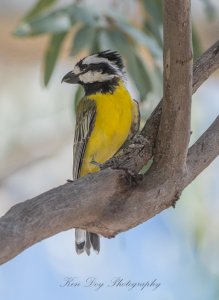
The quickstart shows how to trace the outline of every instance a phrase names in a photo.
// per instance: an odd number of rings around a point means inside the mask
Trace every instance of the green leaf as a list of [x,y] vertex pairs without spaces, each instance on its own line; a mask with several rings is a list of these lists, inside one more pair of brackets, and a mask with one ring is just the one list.
[[89,51],[91,54],[99,52],[100,50],[99,36],[100,32],[101,31],[97,30],[93,40],[90,46]]
[[205,6],[205,10],[208,20],[211,21],[215,19],[216,17],[216,10],[214,6],[211,1],[212,0],[202,0],[202,2],[203,2]]
[[152,19],[158,24],[162,24],[163,18],[163,14],[162,9],[163,11],[163,1],[161,0],[143,0],[143,5],[145,9],[147,16],[148,14],[148,19]]
[[139,54],[135,53],[129,52],[128,59],[128,65],[127,67],[132,79],[136,86],[139,94],[140,100],[141,101],[145,100],[146,97],[148,93],[152,90],[152,86],[150,78],[145,64],[142,60],[138,55]]
[[153,36],[153,38],[155,38],[157,42],[161,49],[163,46],[162,32],[163,12],[162,14],[163,6],[163,1],[161,0],[142,0],[144,9],[145,9],[145,15],[144,24],[143,28],[146,33],[147,34]]
[[64,40],[67,34],[67,32],[63,32],[65,33],[56,34],[52,35],[46,52],[44,60],[44,82],[45,86],[47,86],[53,72],[59,54]]
[[44,12],[26,21],[26,20],[22,23],[15,29],[14,33],[16,36],[23,37],[43,34],[48,33],[58,33],[68,31],[71,27],[73,25],[77,22],[77,20],[74,15],[75,13],[75,5],[69,5],[62,8],[60,8],[54,11],[46,12]]
[[115,44],[113,43],[109,33],[107,32],[109,31],[101,30],[99,33],[99,37],[98,35],[99,41],[99,46],[101,51],[107,50],[111,49],[109,50],[115,50],[119,51]]
[[192,31],[192,35],[193,51],[193,58],[196,59],[201,55],[203,51],[200,41],[200,39],[197,32],[194,27],[194,25]]
[[93,8],[79,6],[73,3],[62,8],[59,8],[53,11],[46,12],[42,12],[39,14],[35,15],[31,18],[26,19],[15,29],[14,34],[21,37],[31,36],[36,35],[48,33],[58,33],[68,31],[75,23],[79,21],[89,26],[97,28],[103,26],[104,26],[104,22],[105,18],[101,15],[96,12]]
[[74,10],[74,15],[77,20],[85,24],[89,25],[93,27],[101,27],[105,25],[106,25],[105,17],[96,10],[94,6],[84,6],[84,7],[77,5],[75,5]]
[[[142,45],[149,49],[149,50],[154,56],[158,57],[162,56],[162,51],[161,46],[154,38],[154,36],[151,36],[147,34],[145,34],[145,32],[131,24],[128,18],[125,17],[116,11],[111,9],[107,10],[107,16],[111,19],[112,19],[113,26],[117,28],[117,31],[122,31],[120,32],[124,33],[130,37],[134,42]],[[149,1],[158,1],[156,0],[146,0]]]
[[153,36],[153,38],[155,38],[161,50],[163,47],[163,33],[162,29],[163,29],[161,25],[159,26],[156,22],[152,21],[146,21],[148,22],[144,22],[144,32],[148,35]]
[[26,16],[22,19],[26,21],[31,19],[49,8],[57,2],[57,0],[39,0],[33,7],[26,15]]
[[93,44],[96,32],[95,28],[92,27],[87,25],[84,25],[77,31],[74,37],[73,44],[70,54],[71,55],[75,55],[79,53],[82,49],[86,48],[90,48],[92,45]]
[[121,30],[127,34],[132,38],[138,43],[141,44],[150,50],[151,53],[156,57],[160,57],[162,54],[161,50],[159,46],[155,40],[149,36],[148,36],[142,31],[128,23],[122,23],[120,22],[116,24]]
[[130,42],[125,34],[121,32],[116,30],[110,31],[105,31],[101,30],[99,34],[99,39],[100,49],[103,50],[111,49],[112,50],[117,50],[122,56],[126,56],[129,51],[130,43]]
[[119,51],[122,56],[126,59],[127,65],[127,69],[134,83],[139,94],[140,100],[144,100],[148,92],[152,90],[151,80],[145,65],[141,59],[136,52],[135,49],[125,34],[121,32],[117,31],[105,31],[100,35],[101,39],[100,38],[101,46],[100,46],[104,51],[106,48]]
[[157,65],[157,63],[154,64],[154,69],[151,75],[151,81],[153,86],[153,90],[158,97],[161,98],[163,93],[163,76],[162,67]]
[[23,23],[19,26],[16,29],[14,33],[15,35],[24,37],[26,36],[30,36],[42,34],[47,33],[58,33],[67,31],[72,25],[72,23],[70,19],[67,15],[62,12],[57,12],[55,13],[51,13],[40,15],[40,16],[33,19],[29,22]]

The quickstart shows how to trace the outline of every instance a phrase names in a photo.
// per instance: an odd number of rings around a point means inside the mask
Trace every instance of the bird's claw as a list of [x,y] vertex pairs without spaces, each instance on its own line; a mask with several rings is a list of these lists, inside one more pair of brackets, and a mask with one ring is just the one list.
[[100,170],[102,170],[104,165],[104,164],[99,163],[94,160],[90,161],[90,163],[100,168]]

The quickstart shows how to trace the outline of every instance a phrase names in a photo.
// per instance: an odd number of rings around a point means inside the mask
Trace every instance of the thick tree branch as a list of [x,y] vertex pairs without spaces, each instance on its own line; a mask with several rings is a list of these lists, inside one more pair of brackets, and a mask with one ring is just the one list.
[[196,143],[191,146],[188,153],[187,162],[187,175],[185,185],[187,185],[191,182],[219,155],[219,115],[212,124],[203,134],[197,141]]
[[175,203],[181,192],[202,170],[208,166],[219,153],[219,116],[212,125],[189,150],[188,161],[187,163],[189,172],[180,177],[171,179],[167,179],[160,174],[159,170],[150,170],[139,183],[133,187],[130,175],[123,170],[118,170],[106,169],[94,174],[91,174],[72,183],[57,187],[32,199],[18,204],[12,207],[0,220],[0,264],[4,263],[32,245],[44,239],[62,231],[77,227],[86,229],[109,237],[133,227],[149,219]]
[[164,3],[164,89],[164,98],[162,106],[162,111],[156,144],[154,160],[158,168],[162,168],[166,174],[172,175],[177,172],[182,172],[185,165],[190,134],[191,101],[192,91],[192,59],[191,16],[191,5],[190,0],[165,0]]

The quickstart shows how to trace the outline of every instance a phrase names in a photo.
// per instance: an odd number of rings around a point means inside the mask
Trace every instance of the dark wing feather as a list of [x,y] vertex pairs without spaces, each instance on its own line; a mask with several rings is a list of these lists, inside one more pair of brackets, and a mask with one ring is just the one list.
[[83,98],[80,102],[77,109],[76,116],[76,120],[75,133],[73,151],[73,180],[74,180],[80,177],[80,172],[86,147],[88,141],[94,126],[96,114],[96,106],[95,102],[86,98]]

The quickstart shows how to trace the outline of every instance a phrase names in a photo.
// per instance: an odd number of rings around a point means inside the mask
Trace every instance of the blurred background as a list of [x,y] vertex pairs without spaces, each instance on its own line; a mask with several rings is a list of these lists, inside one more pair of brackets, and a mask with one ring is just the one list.
[[[75,107],[83,92],[75,86],[60,84],[62,76],[69,72],[77,60],[89,53],[107,49],[118,50],[124,57],[128,72],[128,87],[133,97],[139,100],[142,113],[142,120],[148,117],[162,95],[162,0],[92,1],[67,1],[42,0],[37,3],[31,0],[27,1],[1,0],[0,21],[0,133],[0,215],[4,215],[11,206],[64,183],[71,177],[72,163],[72,150],[75,114]],[[169,209],[145,223],[112,239],[101,239],[101,251],[99,255],[77,256],[74,250],[74,234],[72,230],[61,233],[35,245],[0,267],[0,299],[14,300],[39,299],[113,299],[168,299],[219,299],[219,223],[218,219],[219,203],[219,188],[218,184],[219,160],[217,159],[185,190],[175,209]],[[193,37],[195,58],[219,38],[219,5],[217,0],[192,0],[194,26]],[[199,137],[216,117],[219,110],[219,72],[216,72],[198,91],[193,97],[191,145]],[[134,282],[143,282],[156,280],[162,284],[156,291],[146,287],[143,291],[136,289],[129,291],[125,288],[103,288],[98,291],[92,288],[61,288],[65,277],[77,277],[78,281],[83,282],[90,276],[107,283],[116,276]]]

